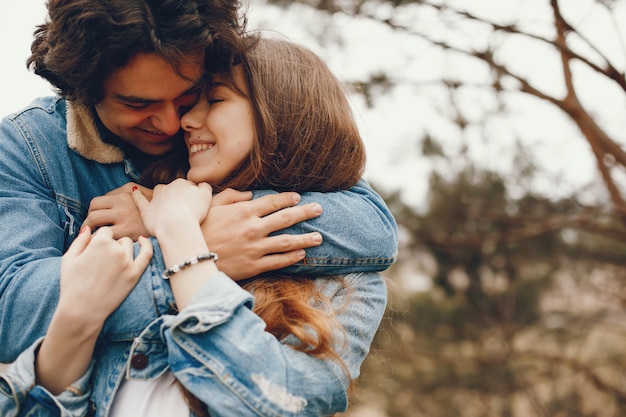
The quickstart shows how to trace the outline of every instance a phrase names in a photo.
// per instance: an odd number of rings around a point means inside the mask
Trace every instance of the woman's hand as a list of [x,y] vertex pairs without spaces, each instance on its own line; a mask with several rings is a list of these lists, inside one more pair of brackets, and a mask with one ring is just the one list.
[[[132,192],[147,229],[158,239],[166,266],[170,267],[181,263],[195,256],[209,252],[208,248],[199,225],[206,219],[212,199],[212,190],[209,184],[203,183],[197,185],[187,180],[179,179],[169,184],[156,186],[150,203],[139,191]],[[213,261],[199,262],[190,268],[185,268],[174,274],[170,279],[170,283],[179,311],[183,310],[190,302],[199,289],[217,270]]]
[[151,202],[136,188],[132,194],[142,216],[143,222],[147,229],[153,236],[160,237],[159,235],[174,230],[179,227],[192,223],[197,226],[205,220],[212,200],[212,187],[206,183],[201,183],[197,185],[192,182],[182,179],[178,179],[166,185],[158,185],[154,188]]
[[112,229],[104,226],[92,235],[90,227],[84,226],[79,235],[61,259],[60,298],[45,337],[37,354],[36,367],[37,383],[56,395],[60,393],[84,374],[88,368],[98,335],[106,318],[120,305],[137,283],[152,256],[152,245],[148,239],[139,237],[141,247],[137,257],[133,259],[133,243],[130,238],[114,239]]
[[101,326],[104,321],[121,303],[134,287],[151,259],[153,251],[151,243],[147,238],[139,237],[141,248],[137,257],[133,259],[133,241],[129,238],[114,239],[112,230],[108,227],[102,227],[92,235],[88,226],[84,228],[62,258],[61,263],[61,274],[59,307],[68,312],[74,312],[77,320],[96,320]]

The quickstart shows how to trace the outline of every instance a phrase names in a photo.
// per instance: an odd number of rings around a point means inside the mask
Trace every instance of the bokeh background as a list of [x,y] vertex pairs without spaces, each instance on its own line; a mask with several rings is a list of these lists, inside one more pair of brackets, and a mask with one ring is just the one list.
[[[626,3],[622,0],[322,0],[280,1],[254,0],[247,5],[250,28],[281,34],[317,50],[346,85],[368,149],[367,178],[385,198],[401,226],[400,260],[387,272],[390,294],[388,311],[354,392],[348,416],[355,417],[566,417],[616,417],[626,415],[626,289],[625,130]],[[36,96],[51,93],[47,85],[24,68],[34,27],[45,17],[44,0],[0,3],[0,45],[4,63],[0,83],[0,115],[15,111]]]

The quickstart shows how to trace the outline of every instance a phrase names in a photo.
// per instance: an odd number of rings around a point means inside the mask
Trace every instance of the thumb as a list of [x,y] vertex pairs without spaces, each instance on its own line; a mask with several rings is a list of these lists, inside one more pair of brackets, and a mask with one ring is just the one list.
[[134,201],[140,212],[143,212],[145,208],[149,203],[145,196],[143,194],[139,189],[137,186],[133,186],[132,191],[132,196]]
[[198,184],[198,188],[201,188],[206,190],[210,193],[212,193],[212,188],[210,184],[206,182],[202,182]]

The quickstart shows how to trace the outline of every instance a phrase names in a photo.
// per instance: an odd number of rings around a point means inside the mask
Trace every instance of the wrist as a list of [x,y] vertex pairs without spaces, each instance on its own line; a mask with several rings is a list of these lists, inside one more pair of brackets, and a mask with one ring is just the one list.
[[76,341],[86,341],[96,339],[103,327],[106,316],[102,317],[97,311],[91,311],[87,314],[79,309],[71,307],[65,307],[61,304],[59,304],[51,320],[50,329],[56,329],[66,335],[66,337]]
[[172,241],[176,242],[184,238],[193,234],[197,231],[201,231],[200,226],[198,223],[189,218],[170,218],[165,221],[159,222],[154,231],[154,235],[159,241],[164,243]]
[[197,255],[210,252],[205,241],[200,228],[198,224],[193,225],[189,222],[180,222],[177,227],[167,226],[158,229],[156,236],[162,251],[164,260],[166,267],[171,267],[175,265],[184,263],[187,260]]
[[165,279],[169,279],[172,275],[201,262],[209,261],[213,263],[217,261],[218,257],[216,253],[212,252],[206,252],[190,258],[181,263],[173,265],[163,271],[162,276]]

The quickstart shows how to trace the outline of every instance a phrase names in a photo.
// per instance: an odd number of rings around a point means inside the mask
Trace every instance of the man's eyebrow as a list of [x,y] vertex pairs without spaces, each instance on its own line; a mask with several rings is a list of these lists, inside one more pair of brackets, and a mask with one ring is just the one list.
[[128,103],[145,104],[159,103],[162,100],[150,99],[134,96],[128,96],[120,94],[116,94],[115,96],[117,100],[123,101]]
[[[152,104],[161,102],[163,100],[145,98],[131,95],[129,96],[121,94],[116,94],[115,96],[117,100],[123,101],[128,103],[143,104]],[[197,83],[184,92],[178,97],[181,97],[190,94],[197,94],[201,89],[201,83]]]

